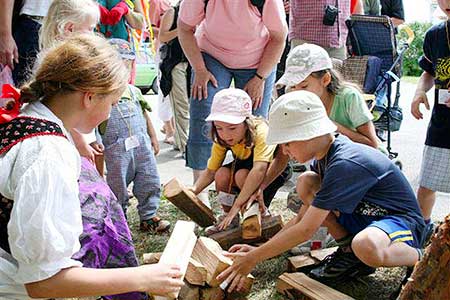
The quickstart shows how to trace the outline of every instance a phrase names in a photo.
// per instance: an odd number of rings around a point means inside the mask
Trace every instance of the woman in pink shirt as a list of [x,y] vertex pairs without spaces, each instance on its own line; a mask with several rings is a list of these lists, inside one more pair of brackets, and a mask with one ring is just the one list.
[[250,96],[253,102],[253,114],[267,117],[272,90],[274,84],[276,67],[284,48],[287,29],[283,4],[283,0],[253,0],[249,1],[231,0],[184,0],[181,5],[178,23],[178,32],[180,43],[193,69],[193,77],[190,107],[190,129],[186,152],[186,164],[194,170],[194,181],[206,166],[212,143],[207,134],[208,130],[205,119],[209,114],[212,100],[216,92],[230,86],[232,79],[236,88],[244,89]]

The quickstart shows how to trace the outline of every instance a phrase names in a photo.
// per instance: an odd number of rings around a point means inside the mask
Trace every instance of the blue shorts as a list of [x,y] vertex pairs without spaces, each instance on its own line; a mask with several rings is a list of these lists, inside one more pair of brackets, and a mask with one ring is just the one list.
[[374,227],[378,228],[386,233],[393,243],[396,242],[403,242],[415,248],[421,248],[423,241],[424,223],[420,222],[409,216],[391,215],[383,217],[376,217],[353,214],[340,213],[340,215],[337,219],[339,224],[340,224],[349,232],[354,235],[368,227]]

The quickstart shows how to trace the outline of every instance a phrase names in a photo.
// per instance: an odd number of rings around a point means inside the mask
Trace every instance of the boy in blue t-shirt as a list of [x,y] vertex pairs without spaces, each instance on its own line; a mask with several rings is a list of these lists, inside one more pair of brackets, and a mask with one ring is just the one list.
[[302,164],[314,158],[313,171],[303,173],[299,178],[297,185],[299,196],[304,204],[296,217],[292,220],[276,235],[262,246],[255,248],[245,245],[234,246],[230,250],[230,256],[234,256],[234,264],[220,275],[220,279],[233,277],[233,289],[241,278],[250,272],[258,262],[275,256],[309,239],[321,225],[326,226],[339,245],[338,250],[316,268],[310,272],[309,276],[326,283],[337,282],[375,272],[375,267],[414,266],[422,256],[423,232],[425,225],[414,192],[402,172],[383,154],[375,149],[362,144],[354,143],[344,136],[334,134],[336,127],[328,117],[321,101],[315,94],[305,91],[298,91],[285,94],[274,103],[270,112],[267,144],[280,144],[284,152]]
[[[424,119],[419,106],[422,102],[429,111],[430,107],[426,92],[435,86],[434,104],[431,119],[428,128],[423,155],[418,192],[417,197],[424,217],[428,227],[427,231],[431,233],[433,225],[430,221],[432,211],[435,201],[435,191],[450,193],[450,76],[449,68],[450,64],[450,39],[449,32],[450,22],[447,20],[429,29],[425,36],[423,48],[424,54],[419,61],[420,67],[424,70],[417,85],[416,92],[411,107],[411,113],[417,120]],[[450,15],[450,0],[438,0],[439,8],[449,17]]]

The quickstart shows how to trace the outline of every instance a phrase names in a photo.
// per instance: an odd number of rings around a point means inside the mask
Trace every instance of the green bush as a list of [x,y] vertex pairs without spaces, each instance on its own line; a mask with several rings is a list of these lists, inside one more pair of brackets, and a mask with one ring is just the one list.
[[[408,50],[405,51],[403,62],[403,75],[408,76],[421,76],[422,71],[418,64],[418,60],[423,54],[423,43],[426,31],[433,25],[430,23],[414,22],[407,25],[414,31],[415,37]],[[406,33],[404,31],[400,31],[398,38],[399,45],[404,41],[406,41],[407,37]]]

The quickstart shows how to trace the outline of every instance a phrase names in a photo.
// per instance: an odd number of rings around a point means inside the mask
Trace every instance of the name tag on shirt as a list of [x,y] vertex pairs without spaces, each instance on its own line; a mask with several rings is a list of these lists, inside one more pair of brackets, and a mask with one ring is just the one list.
[[236,196],[237,195],[227,193],[220,191],[218,194],[217,198],[218,202],[225,206],[233,206]]
[[126,151],[128,151],[137,147],[140,146],[139,140],[138,140],[137,136],[133,136],[135,135],[131,136],[126,139],[125,140],[125,147]]
[[450,98],[450,94],[449,90],[445,89],[439,89],[438,99],[438,103],[441,104],[445,105],[448,101]]

